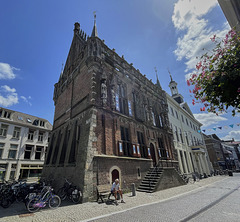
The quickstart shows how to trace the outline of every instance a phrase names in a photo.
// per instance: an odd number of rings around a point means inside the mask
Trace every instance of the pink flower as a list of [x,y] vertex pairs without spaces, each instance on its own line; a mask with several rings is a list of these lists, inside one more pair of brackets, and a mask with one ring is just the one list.
[[210,38],[212,42],[214,42],[216,37],[216,33],[212,38]]
[[202,64],[201,60],[196,66],[197,70],[199,70],[201,68]]
[[196,100],[192,99],[192,104],[195,105],[195,101]]
[[187,80],[187,85],[190,86],[190,82],[191,81]]

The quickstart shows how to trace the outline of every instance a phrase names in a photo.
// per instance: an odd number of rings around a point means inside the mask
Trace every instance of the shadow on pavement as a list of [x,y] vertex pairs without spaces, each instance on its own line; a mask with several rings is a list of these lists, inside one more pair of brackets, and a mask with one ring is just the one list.
[[[24,203],[19,203],[15,202],[7,208],[2,208],[0,205],[0,218],[11,216],[15,216],[19,215],[19,217],[30,216],[34,214],[29,212],[28,211]],[[61,207],[75,205],[75,204],[68,200],[63,200],[60,206]],[[39,210],[39,211],[43,210],[42,211],[50,209],[47,205],[45,208]]]

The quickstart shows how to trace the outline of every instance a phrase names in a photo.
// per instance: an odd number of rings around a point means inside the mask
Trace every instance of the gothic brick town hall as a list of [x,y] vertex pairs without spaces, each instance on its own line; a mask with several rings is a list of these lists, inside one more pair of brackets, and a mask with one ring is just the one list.
[[[67,178],[80,187],[83,193],[83,202],[96,199],[96,185],[112,184],[115,179],[119,178],[122,190],[129,191],[133,182],[139,190],[154,191],[184,184],[184,182],[176,169],[179,169],[178,154],[174,146],[174,136],[169,122],[167,96],[158,79],[156,84],[149,80],[122,57],[116,53],[114,49],[110,49],[98,36],[95,17],[94,26],[90,37],[81,29],[79,23],[75,23],[73,38],[66,62],[58,81],[54,86],[54,94],[53,98],[55,107],[54,121],[48,151],[43,170],[42,176],[54,179],[55,186],[62,186],[63,178]],[[145,186],[146,176],[153,170],[161,172],[151,189]]]

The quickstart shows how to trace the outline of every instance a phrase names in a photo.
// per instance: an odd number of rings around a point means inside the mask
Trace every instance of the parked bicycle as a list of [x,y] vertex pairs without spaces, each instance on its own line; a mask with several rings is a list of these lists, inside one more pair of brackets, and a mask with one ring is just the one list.
[[56,208],[60,206],[61,202],[61,200],[59,196],[54,194],[51,186],[45,186],[42,190],[40,194],[36,196],[29,200],[29,201],[27,204],[27,208],[29,212],[35,212],[42,208],[46,207],[47,205],[51,208]]
[[63,186],[63,187],[60,188],[57,193],[61,199],[61,200],[65,200],[67,196],[73,203],[77,203],[76,204],[82,201],[82,194],[81,190],[76,187],[78,186],[75,186],[65,178],[65,182]]

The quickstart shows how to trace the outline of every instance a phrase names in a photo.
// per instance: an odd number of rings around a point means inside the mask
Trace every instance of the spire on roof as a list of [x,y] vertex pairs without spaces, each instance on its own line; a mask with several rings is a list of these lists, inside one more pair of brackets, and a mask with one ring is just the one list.
[[94,26],[92,32],[91,37],[98,37],[98,34],[96,24],[96,11],[93,12],[94,16]]
[[156,67],[154,67],[156,73],[157,83],[156,82],[157,86],[159,86],[161,89],[161,86],[158,78],[157,71]]
[[172,76],[169,70],[168,68],[168,70],[171,80],[172,83],[173,81]]

